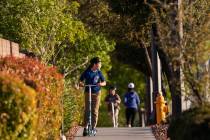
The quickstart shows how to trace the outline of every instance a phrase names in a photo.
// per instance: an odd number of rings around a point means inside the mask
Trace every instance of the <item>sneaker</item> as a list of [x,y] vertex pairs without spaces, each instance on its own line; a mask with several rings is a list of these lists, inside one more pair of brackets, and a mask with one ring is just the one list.
[[96,128],[93,128],[92,132],[94,136],[95,136],[97,132]]
[[83,132],[83,136],[87,136],[88,133],[86,128],[84,128]]

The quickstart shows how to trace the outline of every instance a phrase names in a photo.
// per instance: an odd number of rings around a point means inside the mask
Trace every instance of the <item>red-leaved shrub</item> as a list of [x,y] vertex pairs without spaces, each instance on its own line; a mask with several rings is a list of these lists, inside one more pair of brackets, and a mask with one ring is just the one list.
[[61,97],[63,90],[63,79],[62,75],[58,73],[56,68],[52,66],[45,66],[47,65],[41,63],[37,60],[30,58],[22,58],[6,57],[0,59],[0,71],[7,72],[5,73],[16,75],[21,79],[29,86],[33,88],[34,88],[38,95],[37,94],[37,98],[38,104],[37,102],[38,121],[36,134],[38,139],[57,139],[59,135],[59,131],[61,122]]

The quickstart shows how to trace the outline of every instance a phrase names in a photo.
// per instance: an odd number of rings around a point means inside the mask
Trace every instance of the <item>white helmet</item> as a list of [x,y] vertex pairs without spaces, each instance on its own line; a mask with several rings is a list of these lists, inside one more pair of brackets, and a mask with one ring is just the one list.
[[130,83],[128,84],[128,88],[134,89],[133,88],[135,87],[134,83]]

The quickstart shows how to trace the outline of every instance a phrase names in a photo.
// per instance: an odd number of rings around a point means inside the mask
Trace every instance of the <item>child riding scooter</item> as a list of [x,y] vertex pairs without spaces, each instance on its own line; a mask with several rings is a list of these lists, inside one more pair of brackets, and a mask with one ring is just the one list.
[[[80,86],[85,86],[85,104],[84,123],[84,127],[83,136],[89,136],[93,134],[95,135],[96,133],[96,128],[98,119],[98,115],[100,100],[100,93],[101,86],[105,86],[106,84],[105,78],[100,70],[101,64],[101,60],[98,58],[100,57],[94,57],[90,62],[90,66],[83,72],[80,78]],[[91,132],[93,133],[90,133]]]

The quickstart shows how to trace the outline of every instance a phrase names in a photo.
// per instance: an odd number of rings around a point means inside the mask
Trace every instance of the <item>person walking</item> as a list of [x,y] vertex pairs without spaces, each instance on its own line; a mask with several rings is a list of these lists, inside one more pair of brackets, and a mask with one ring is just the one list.
[[125,113],[126,117],[126,123],[128,127],[132,127],[134,126],[134,122],[136,113],[138,110],[138,108],[140,104],[140,100],[138,95],[134,89],[135,86],[134,83],[129,83],[128,86],[128,91],[125,93],[124,98],[124,104],[126,108],[126,113],[125,111],[126,115]]
[[108,114],[110,117],[112,121],[114,127],[118,127],[118,117],[120,108],[120,104],[121,100],[119,95],[116,92],[116,87],[114,86],[110,86],[109,90],[109,94],[105,97],[105,101],[107,105],[108,113]]
[[84,85],[94,85],[96,86],[91,86],[91,96],[92,100],[91,105],[92,125],[93,133],[96,133],[96,129],[98,118],[99,106],[100,102],[101,86],[105,86],[106,84],[105,78],[100,70],[101,66],[101,61],[99,57],[95,57],[90,60],[90,64],[88,68],[81,74],[80,79],[79,85],[81,86],[85,86],[85,103],[84,120],[84,127],[83,136],[87,136],[88,120],[89,102],[88,98],[89,92],[89,87],[88,87]]

